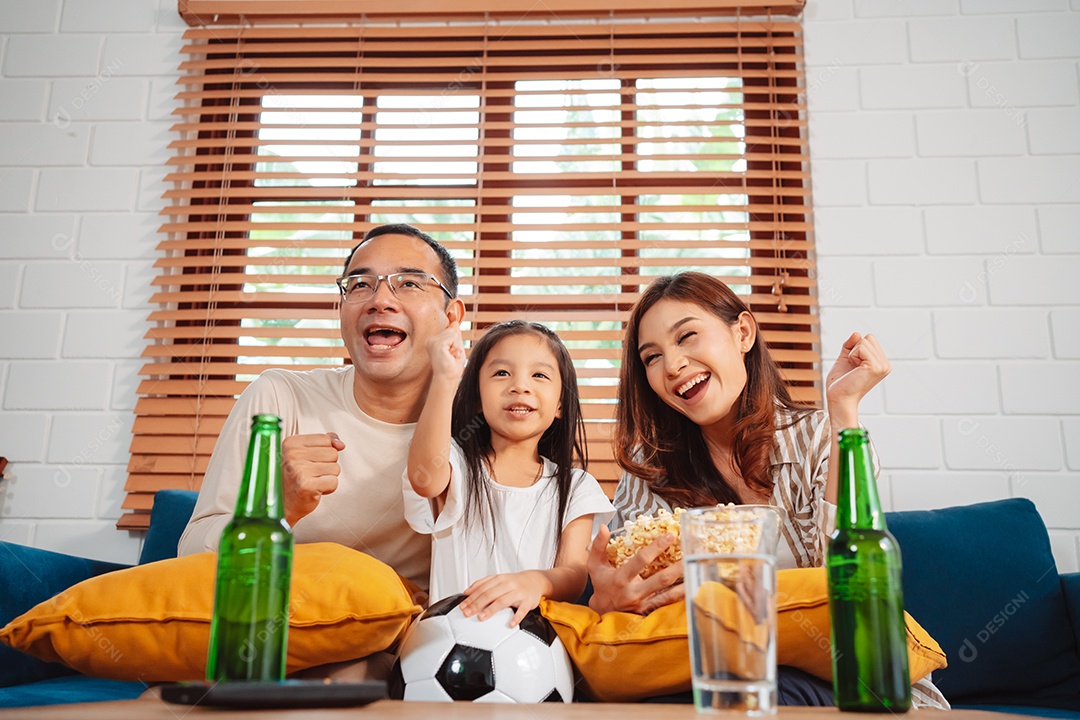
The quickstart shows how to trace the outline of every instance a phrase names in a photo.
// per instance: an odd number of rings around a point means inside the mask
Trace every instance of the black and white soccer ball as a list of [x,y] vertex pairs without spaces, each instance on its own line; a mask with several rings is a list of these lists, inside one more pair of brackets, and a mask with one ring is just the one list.
[[466,595],[454,595],[437,602],[427,609],[411,627],[402,642],[389,684],[390,696],[396,699],[427,701],[461,701],[526,703],[545,702],[571,702],[573,694],[573,669],[567,652],[548,621],[534,608],[515,629],[507,626],[514,613],[507,607],[484,621],[464,616],[459,607]]

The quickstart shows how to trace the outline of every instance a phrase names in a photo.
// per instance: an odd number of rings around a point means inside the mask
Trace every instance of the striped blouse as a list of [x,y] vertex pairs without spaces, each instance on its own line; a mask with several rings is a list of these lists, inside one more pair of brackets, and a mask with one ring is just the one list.
[[[770,470],[773,480],[773,490],[768,503],[784,510],[780,533],[783,540],[777,550],[777,569],[824,566],[828,540],[835,527],[836,506],[825,499],[831,439],[831,430],[827,413],[821,410],[812,411],[789,427],[796,414],[786,409],[778,409],[776,425],[783,428],[775,432],[775,442],[770,453]],[[660,509],[671,511],[672,507],[664,498],[652,491],[645,480],[624,474],[617,487],[614,498],[616,513],[609,526],[614,530],[643,514],[654,515]],[[949,704],[927,675],[912,686],[913,707],[950,708]],[[871,447],[875,474],[880,470],[877,456]]]
[[[770,469],[773,479],[773,490],[769,503],[783,510],[781,533],[783,541],[778,549],[777,568],[823,567],[828,540],[835,526],[836,506],[825,500],[827,473],[831,436],[827,413],[818,409],[790,426],[776,432],[774,445],[770,453]],[[651,490],[645,480],[624,474],[617,487],[614,499],[616,512],[610,526],[615,529],[642,514],[654,514],[660,509],[673,510],[666,500]],[[777,426],[788,425],[796,415],[785,409],[777,412]]]

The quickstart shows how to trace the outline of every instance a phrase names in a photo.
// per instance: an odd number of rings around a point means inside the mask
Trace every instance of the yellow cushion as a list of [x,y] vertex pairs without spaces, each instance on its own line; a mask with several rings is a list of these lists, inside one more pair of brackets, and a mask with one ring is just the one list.
[[[203,553],[113,572],[84,581],[31,609],[0,630],[0,641],[47,662],[59,662],[93,677],[150,682],[203,679],[205,671],[217,554]],[[297,544],[294,550],[287,666],[288,673],[318,665],[363,657],[392,647],[421,608],[413,602],[411,591],[389,566],[359,551],[333,543]]]
[[[646,697],[689,690],[691,686],[687,639],[686,606],[684,600],[662,607],[646,616],[619,612],[597,614],[588,607],[544,599],[541,604],[541,612],[552,624],[569,653],[589,693],[598,700],[611,702],[634,701]],[[832,679],[831,648],[827,580],[824,568],[779,570],[777,574],[777,664],[796,667],[827,681]],[[916,680],[946,665],[946,657],[938,644],[911,616],[906,614],[910,675]],[[722,608],[727,601],[718,596],[716,601]]]

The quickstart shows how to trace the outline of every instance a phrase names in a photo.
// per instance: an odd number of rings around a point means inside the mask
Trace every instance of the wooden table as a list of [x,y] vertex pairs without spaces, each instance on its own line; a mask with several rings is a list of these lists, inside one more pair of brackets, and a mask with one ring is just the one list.
[[[342,720],[346,718],[385,718],[394,720],[579,720],[705,720],[709,715],[697,715],[691,705],[583,703],[522,705],[477,703],[432,703],[385,700],[363,707],[327,709],[255,710],[226,710],[169,704],[151,696],[134,700],[22,708],[0,711],[3,719],[50,720],[68,720],[75,718],[93,720],[173,720],[229,717],[235,720],[257,720],[261,718],[280,720]],[[841,713],[834,708],[779,707],[777,720],[886,720],[889,716],[880,714]],[[974,710],[920,710],[905,717],[914,720],[1031,720],[1023,716]]]

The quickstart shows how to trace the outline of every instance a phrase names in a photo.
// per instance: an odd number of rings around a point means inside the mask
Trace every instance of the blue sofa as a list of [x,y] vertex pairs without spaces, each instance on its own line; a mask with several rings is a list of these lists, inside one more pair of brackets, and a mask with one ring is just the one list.
[[[889,513],[886,520],[902,546],[905,566],[904,581],[907,610],[936,638],[949,657],[949,667],[934,674],[935,681],[956,707],[988,709],[1049,717],[1080,719],[1080,573],[1058,575],[1045,526],[1032,503],[1021,498],[931,511]],[[61,665],[44,663],[0,644],[0,708],[134,698],[146,688],[141,684],[84,677]],[[86,578],[123,567],[0,542],[0,626],[44,600]],[[163,490],[156,498],[140,564],[175,556],[180,534],[194,507],[195,493]]]

